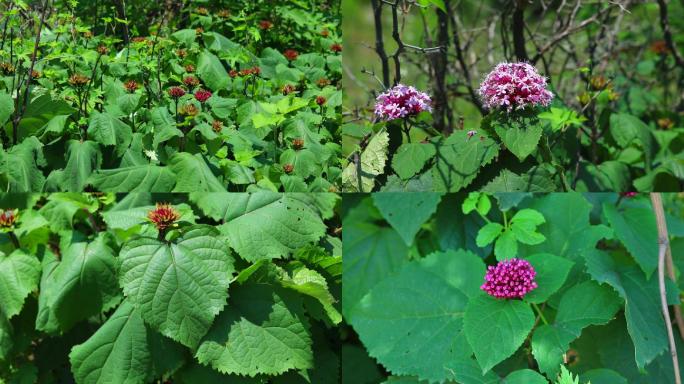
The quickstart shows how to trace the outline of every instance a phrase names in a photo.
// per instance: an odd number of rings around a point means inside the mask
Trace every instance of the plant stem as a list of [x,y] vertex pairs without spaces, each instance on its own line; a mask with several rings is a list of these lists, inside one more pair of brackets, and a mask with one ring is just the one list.
[[650,195],[653,208],[656,218],[658,233],[659,256],[658,263],[658,277],[662,312],[666,327],[670,348],[670,353],[673,363],[673,367],[676,384],[681,384],[681,380],[678,361],[677,352],[667,299],[665,283],[665,263],[668,255],[671,261],[671,251],[669,245],[669,238],[665,216],[661,197],[660,193],[651,193]]
[[8,232],[8,234],[11,241],[15,248],[16,249],[22,248],[20,246],[20,244],[16,235],[13,231]]
[[504,224],[504,228],[507,229],[508,229],[508,228],[507,211],[503,211],[502,214],[503,212]]
[[543,313],[539,307],[535,303],[531,303],[533,307],[539,316],[542,321],[545,325],[548,325],[549,323],[544,316]]

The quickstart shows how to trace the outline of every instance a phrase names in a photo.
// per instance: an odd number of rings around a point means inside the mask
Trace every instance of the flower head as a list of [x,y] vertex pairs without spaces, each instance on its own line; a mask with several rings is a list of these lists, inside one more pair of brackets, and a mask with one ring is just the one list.
[[483,101],[485,107],[490,109],[500,107],[504,108],[509,112],[514,109],[523,109],[530,106],[548,106],[553,98],[553,93],[547,89],[547,80],[537,72],[536,68],[529,64],[524,62],[512,63],[504,63],[497,64],[494,70],[489,73],[481,84],[479,89],[479,93]]
[[271,21],[267,20],[261,20],[259,23],[259,28],[263,30],[268,30],[272,28],[273,27],[273,23]]
[[130,93],[134,93],[138,88],[139,87],[136,81],[134,80],[130,80],[125,83],[124,82],[124,87],[127,92]]
[[288,60],[292,61],[296,59],[297,59],[298,55],[299,55],[297,51],[292,49],[288,49],[284,51],[283,54]]
[[13,228],[16,221],[18,217],[18,210],[14,209],[14,210],[11,209],[7,210],[0,210],[0,228],[5,229],[9,229]]
[[198,107],[191,103],[189,103],[184,105],[180,108],[179,113],[184,116],[193,117],[198,115],[200,111],[199,111]]
[[108,54],[109,50],[106,45],[99,45],[97,48],[97,52],[101,55],[105,55]]
[[304,140],[300,138],[296,138],[292,140],[292,145],[295,150],[301,150],[304,146]]
[[198,78],[194,76],[185,76],[187,77],[183,78],[183,83],[190,88],[193,88],[199,85],[200,82]]
[[294,85],[290,84],[285,84],[281,89],[283,95],[288,95],[296,91],[296,87]]
[[429,95],[416,89],[411,86],[406,86],[402,84],[398,84],[381,94],[376,98],[375,111],[376,116],[386,120],[392,120],[415,115],[423,111],[432,111],[431,105],[432,101]]
[[195,72],[195,66],[191,64],[188,64],[184,66],[185,71],[190,73]]
[[74,74],[69,77],[68,82],[73,86],[78,87],[82,87],[87,84],[90,80],[88,77],[80,74]]
[[180,219],[181,215],[174,207],[169,204],[165,203],[157,203],[155,209],[148,212],[148,217],[151,222],[154,223],[158,230],[163,231],[170,227],[174,225],[174,223]]
[[483,291],[496,298],[510,299],[515,298],[522,298],[526,294],[536,288],[537,284],[534,280],[536,273],[533,267],[528,261],[515,258],[502,261],[495,266],[489,266],[485,277],[485,281],[481,288]]
[[203,103],[207,101],[212,95],[213,94],[209,91],[200,89],[196,91],[194,95],[196,99],[197,100],[201,103]]
[[172,98],[177,99],[181,97],[186,94],[185,90],[179,87],[173,87],[168,90],[168,93]]
[[294,170],[294,165],[288,163],[283,165],[283,171],[287,174],[291,174]]
[[319,106],[323,106],[327,101],[327,99],[323,96],[320,95],[316,97],[315,101]]
[[221,132],[223,127],[223,123],[222,122],[218,120],[214,120],[212,123],[212,128],[215,133],[219,133]]
[[343,49],[341,44],[336,44],[338,43],[331,45],[330,50],[336,53],[342,52],[342,48]]

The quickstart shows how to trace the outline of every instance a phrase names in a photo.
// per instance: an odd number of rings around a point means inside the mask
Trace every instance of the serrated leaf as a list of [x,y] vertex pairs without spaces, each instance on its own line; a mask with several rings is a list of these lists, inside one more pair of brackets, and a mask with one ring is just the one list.
[[524,192],[555,192],[558,188],[547,172],[539,170],[531,174],[525,174],[519,175],[512,172],[507,169],[503,169],[498,176],[483,187],[482,191],[489,193]]
[[45,160],[43,156],[43,144],[35,137],[28,137],[24,141],[17,145],[12,146],[8,151],[0,150],[0,181],[3,186],[3,190],[16,193],[23,192],[42,192],[45,181],[45,177],[39,167],[45,165]]
[[347,221],[343,227],[343,248],[344,252],[343,265],[342,303],[344,316],[349,322],[353,321],[355,307],[366,293],[381,280],[399,269],[402,265],[408,261],[408,248],[396,231],[390,228],[384,228],[368,223]]
[[303,313],[301,301],[292,295],[273,286],[265,284],[250,284],[234,289],[230,302],[216,320],[213,327],[201,343],[196,353],[197,360],[204,365],[210,365],[219,372],[253,377],[257,374],[278,375],[292,369],[303,370],[312,368],[313,360],[312,344],[308,322]]
[[131,303],[139,310],[144,320],[161,333],[191,348],[196,347],[211,325],[215,317],[225,304],[230,277],[234,272],[232,259],[225,244],[218,236],[218,231],[211,226],[198,225],[190,227],[179,239],[169,243],[152,238],[139,237],[129,241],[121,249],[120,283]]
[[68,161],[63,173],[63,179],[59,190],[75,192],[83,191],[88,179],[92,172],[98,168],[102,160],[99,146],[94,141],[84,141],[70,140],[67,144],[67,155]]
[[199,153],[194,155],[186,152],[178,152],[171,157],[169,164],[176,177],[176,185],[172,192],[221,192],[226,191],[226,187],[215,175],[203,156]]
[[27,296],[38,287],[38,283],[41,271],[41,267],[40,263],[36,257],[25,253],[22,249],[17,249],[8,256],[0,253],[0,314],[9,319],[20,313]]
[[431,158],[435,156],[436,150],[434,145],[427,143],[403,143],[397,150],[392,159],[392,167],[400,178],[405,179],[410,178],[419,172]]
[[116,311],[98,331],[82,344],[74,346],[69,356],[72,367],[72,371],[77,384],[121,383],[126,384],[144,384],[150,362],[150,354],[147,344],[147,331],[138,310],[128,301],[124,301]]
[[342,316],[334,306],[335,299],[328,289],[328,284],[325,278],[319,273],[314,270],[303,267],[292,272],[292,274],[281,281],[283,286],[314,298],[322,305],[331,322],[336,325],[342,321]]
[[176,176],[168,167],[158,166],[150,164],[144,165],[111,169],[99,170],[93,173],[89,178],[87,183],[91,184],[100,191],[113,192],[171,192],[176,183]]
[[456,192],[468,186],[475,179],[481,168],[491,162],[498,153],[499,147],[491,138],[483,136],[470,138],[465,130],[459,130],[447,138],[442,144],[438,145],[435,165],[432,170],[434,189],[438,191]]
[[504,126],[496,124],[495,130],[506,147],[508,149],[522,162],[531,154],[535,151],[541,137],[542,131],[542,127],[538,125],[530,125],[522,126],[514,125]]
[[229,80],[228,74],[225,69],[219,58],[207,50],[203,50],[199,55],[197,63],[197,74],[212,91],[217,91],[228,86]]
[[583,329],[590,325],[605,324],[613,318],[621,305],[621,301],[615,291],[608,287],[599,285],[592,281],[588,281],[576,285],[565,292],[559,304],[558,311],[554,324],[542,326],[536,330],[532,338],[532,351],[542,371],[551,376],[557,374],[559,367],[563,361],[563,356],[569,348],[571,342],[580,336]]
[[397,231],[407,245],[411,245],[421,226],[434,214],[441,199],[441,195],[437,193],[410,193],[412,194],[383,192],[373,194],[372,197],[375,205],[388,223]]
[[[496,299],[483,293],[469,301],[464,313],[464,327],[465,335],[484,373],[514,353],[522,344],[532,329],[535,321],[535,316],[529,305],[517,300],[504,300]],[[491,345],[497,345],[497,348],[491,348]]]
[[370,354],[391,372],[398,375],[413,375],[432,382],[455,379],[453,370],[446,367],[468,361],[472,353],[461,334],[460,341],[454,341],[463,330],[463,313],[469,300],[478,294],[481,276],[485,274],[485,266],[481,259],[470,252],[460,250],[432,254],[423,259],[406,264],[400,271],[379,282],[361,301],[356,307],[351,322]]
[[[325,234],[325,226],[318,211],[313,208],[316,204],[305,194],[282,194],[266,192],[256,193],[222,193],[194,194],[190,197],[209,217],[226,222],[219,229],[227,236],[230,246],[244,259],[252,262],[262,259],[272,259],[286,257],[299,248],[311,242],[315,242]],[[254,238],[258,238],[262,240],[255,243]]]
[[635,266],[619,268],[611,257],[603,251],[596,250],[585,254],[588,272],[595,281],[607,283],[615,289],[625,301],[625,315],[627,323],[627,329],[635,347],[635,360],[638,367],[643,368],[661,353],[667,349],[667,338],[664,327],[655,326],[651,324],[662,324],[663,320],[660,311],[659,289],[657,279],[646,280],[642,271]]
[[375,178],[383,173],[387,159],[387,154],[389,142],[389,136],[387,132],[383,131],[372,138],[365,149],[359,156],[360,174],[357,169],[357,166],[352,160],[343,171],[342,179],[344,190],[350,192],[371,192],[375,186]]
[[614,232],[616,237],[623,243],[628,251],[635,259],[645,274],[648,279],[656,269],[658,261],[658,237],[654,212],[648,208],[632,207],[625,208],[619,211],[612,203],[605,203],[603,206],[603,211]]
[[106,146],[115,146],[117,154],[122,155],[130,144],[132,137],[132,131],[130,126],[117,118],[108,113],[102,113],[95,111],[91,114],[88,129],[89,135],[96,141]]
[[39,300],[38,316],[36,320],[36,329],[51,333],[68,330],[78,322],[108,310],[118,303],[120,292],[117,279],[117,261],[111,248],[107,245],[103,236],[98,236],[94,241],[73,243],[61,254],[61,261],[51,264],[49,270],[44,270],[41,282],[41,293]]

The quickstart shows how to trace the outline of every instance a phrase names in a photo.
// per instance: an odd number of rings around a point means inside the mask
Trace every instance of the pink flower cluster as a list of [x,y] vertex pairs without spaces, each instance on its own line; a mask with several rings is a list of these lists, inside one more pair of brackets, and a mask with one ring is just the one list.
[[536,68],[528,63],[519,62],[517,63],[501,63],[496,66],[494,70],[489,73],[481,84],[479,89],[479,93],[483,101],[485,107],[491,109],[499,107],[505,108],[509,112],[514,109],[523,109],[530,106],[548,106],[553,98],[553,93],[547,89],[547,80],[537,72]]
[[528,261],[515,258],[499,262],[496,266],[489,266],[485,278],[485,282],[480,288],[493,297],[506,299],[517,298],[521,298],[526,294],[536,288],[537,284],[534,280],[536,273],[533,267]]
[[423,111],[432,111],[431,105],[432,101],[429,95],[416,89],[412,86],[407,86],[399,84],[376,97],[375,115],[385,120],[392,120],[409,116],[415,115]]

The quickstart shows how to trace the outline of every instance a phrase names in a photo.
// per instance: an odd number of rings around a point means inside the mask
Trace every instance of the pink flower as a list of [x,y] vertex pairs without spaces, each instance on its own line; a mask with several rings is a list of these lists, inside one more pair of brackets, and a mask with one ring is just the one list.
[[209,91],[203,90],[199,89],[201,90],[197,90],[194,95],[196,99],[197,100],[201,103],[203,103],[207,101],[212,95],[213,94]]
[[501,63],[496,66],[494,70],[489,73],[481,84],[479,89],[479,93],[483,101],[485,107],[491,109],[499,107],[504,108],[509,112],[514,109],[523,109],[530,106],[548,106],[553,98],[554,94],[547,89],[547,80],[537,72],[536,68],[529,64],[522,62],[516,63]]
[[485,278],[485,282],[480,288],[491,296],[498,298],[510,299],[513,298],[521,298],[526,294],[536,288],[537,284],[534,280],[536,273],[533,267],[528,261],[515,258],[499,262],[496,266],[489,266]]
[[169,95],[173,98],[176,99],[177,99],[183,96],[186,92],[182,88],[178,87],[173,87],[168,90]]
[[415,87],[398,84],[381,94],[376,98],[375,115],[385,120],[392,120],[415,115],[423,111],[432,111],[431,105],[432,101],[429,95],[414,88]]

